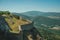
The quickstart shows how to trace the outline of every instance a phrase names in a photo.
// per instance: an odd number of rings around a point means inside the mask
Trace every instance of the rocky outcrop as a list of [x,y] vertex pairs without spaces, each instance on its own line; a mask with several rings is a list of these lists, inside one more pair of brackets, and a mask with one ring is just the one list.
[[9,31],[9,28],[3,16],[0,16],[0,40],[5,40],[7,32]]

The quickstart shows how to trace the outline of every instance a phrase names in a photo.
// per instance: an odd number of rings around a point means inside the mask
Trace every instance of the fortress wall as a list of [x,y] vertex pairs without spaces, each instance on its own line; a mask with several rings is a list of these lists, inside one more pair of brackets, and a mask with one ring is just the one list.
[[21,26],[23,34],[23,40],[41,40],[41,36],[38,30],[34,27],[33,22],[32,23],[24,25]]
[[30,24],[21,25],[21,29],[24,30],[31,30],[33,27],[33,23],[28,23]]

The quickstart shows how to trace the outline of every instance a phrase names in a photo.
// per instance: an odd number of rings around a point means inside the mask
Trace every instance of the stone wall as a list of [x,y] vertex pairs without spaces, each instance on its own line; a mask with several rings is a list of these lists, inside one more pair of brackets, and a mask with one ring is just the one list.
[[32,23],[24,25],[21,26],[23,34],[23,40],[41,40],[41,36],[39,32],[34,26],[33,23],[34,25],[33,21]]

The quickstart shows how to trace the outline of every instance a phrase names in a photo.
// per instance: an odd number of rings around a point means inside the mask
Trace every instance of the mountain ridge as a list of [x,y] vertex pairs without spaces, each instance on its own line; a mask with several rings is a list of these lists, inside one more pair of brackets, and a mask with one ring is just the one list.
[[19,13],[17,14],[21,14],[32,17],[39,16],[60,16],[60,12],[47,12],[35,11],[26,11],[28,12]]

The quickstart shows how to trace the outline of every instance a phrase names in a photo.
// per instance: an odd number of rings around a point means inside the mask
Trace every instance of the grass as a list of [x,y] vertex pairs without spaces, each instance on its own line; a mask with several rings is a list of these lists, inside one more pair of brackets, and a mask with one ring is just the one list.
[[17,19],[14,17],[10,18],[12,17],[7,16],[5,19],[9,26],[12,30],[12,32],[10,29],[10,32],[16,33],[21,32],[19,30],[19,26],[30,23],[27,21],[22,20],[18,19]]

